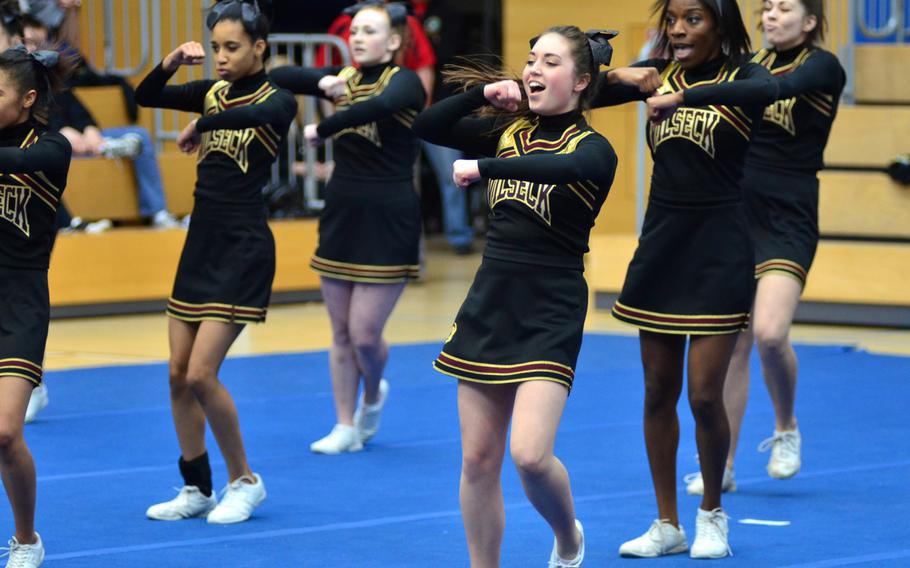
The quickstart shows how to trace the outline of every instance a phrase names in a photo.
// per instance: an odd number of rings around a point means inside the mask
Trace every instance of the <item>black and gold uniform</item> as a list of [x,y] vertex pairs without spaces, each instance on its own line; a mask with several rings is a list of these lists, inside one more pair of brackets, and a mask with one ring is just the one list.
[[367,283],[400,283],[417,277],[419,269],[419,245],[421,222],[419,199],[413,186],[413,168],[418,152],[417,138],[411,130],[411,124],[425,102],[424,91],[419,79],[413,71],[389,63],[374,66],[314,69],[286,67],[273,70],[272,77],[277,84],[296,93],[324,97],[317,83],[326,75],[337,75],[347,80],[344,94],[334,101],[337,112],[317,125],[320,138],[334,138],[335,168],[325,192],[325,206],[320,218],[318,247],[310,266],[321,275],[342,280]]
[[178,86],[165,86],[171,76],[159,64],[139,85],[136,95],[140,105],[201,113],[195,128],[203,135],[198,157],[194,207],[172,294],[167,307],[168,316],[190,322],[208,320],[242,324],[264,322],[275,271],[275,243],[267,222],[267,214],[262,191],[269,179],[272,165],[296,113],[296,101],[292,94],[273,85],[263,71],[232,83],[210,80],[196,81]]
[[56,211],[65,186],[72,152],[69,142],[60,134],[46,131],[44,126],[31,119],[23,123],[0,131],[0,376],[21,377],[37,386],[41,384],[50,310],[47,274],[51,251],[56,233]]
[[819,237],[818,222],[818,171],[824,167],[823,155],[846,80],[845,72],[833,54],[809,45],[802,45],[785,51],[763,49],[754,56],[753,62],[768,68],[779,84],[779,99],[765,109],[763,119],[746,159],[743,182],[747,212],[755,241],[757,278],[770,274],[783,274],[794,278],[804,285],[816,251]]
[[[735,333],[747,327],[754,289],[754,251],[742,202],[741,179],[746,153],[765,106],[774,99],[777,89],[768,71],[752,62],[738,67],[717,59],[685,72],[676,61],[648,60],[634,66],[658,68],[664,80],[659,93],[683,92],[684,104],[662,123],[648,123],[647,135],[654,162],[649,203],[637,249],[629,267],[620,297],[612,310],[616,318],[644,330],[661,333],[703,335]],[[594,106],[605,106],[646,98],[637,88],[608,84],[599,91]]]
[[414,127],[419,136],[432,143],[452,147],[472,154],[495,157],[478,160],[480,173],[488,182],[487,196],[490,209],[490,225],[482,263],[441,354],[433,364],[438,371],[464,380],[492,384],[545,380],[572,387],[587,308],[588,290],[583,274],[590,231],[611,186],[618,161],[609,142],[590,127],[580,112],[523,119],[503,125],[492,118],[467,117],[471,112],[486,104],[482,85],[435,104],[416,119]]

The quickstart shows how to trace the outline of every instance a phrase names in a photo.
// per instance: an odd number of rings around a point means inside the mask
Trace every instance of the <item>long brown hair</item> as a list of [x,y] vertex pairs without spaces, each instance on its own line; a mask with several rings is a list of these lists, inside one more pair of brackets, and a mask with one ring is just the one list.
[[[518,82],[523,95],[517,111],[509,111],[486,106],[481,109],[479,115],[495,116],[509,122],[519,119],[532,119],[537,115],[530,110],[521,78],[513,72],[507,71],[501,60],[494,64],[481,63],[462,58],[458,64],[446,65],[443,71],[444,83],[455,86],[461,90],[467,90],[473,87],[505,80],[513,80]],[[576,78],[588,73],[592,80],[579,97],[579,110],[589,110],[591,101],[597,92],[598,73],[599,67],[594,62],[587,35],[577,26],[554,26],[547,29],[542,35],[553,33],[560,35],[568,42],[572,59],[575,65]]]

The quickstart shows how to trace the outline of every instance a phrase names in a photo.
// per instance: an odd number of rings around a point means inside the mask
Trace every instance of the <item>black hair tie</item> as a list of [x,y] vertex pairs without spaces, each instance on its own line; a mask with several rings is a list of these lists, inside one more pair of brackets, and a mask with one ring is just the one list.
[[241,20],[246,25],[253,29],[257,28],[263,15],[257,0],[252,0],[249,2],[242,0],[223,0],[213,6],[206,20],[207,28],[212,29],[220,21],[228,17],[234,17]]
[[[619,32],[615,30],[596,29],[585,32],[591,56],[595,67],[599,67],[600,65],[609,66],[612,58],[613,49],[609,41],[617,36]],[[541,36],[536,36],[529,41],[529,43],[532,49]]]
[[50,50],[41,50],[30,52],[24,45],[20,44],[6,50],[22,54],[27,55],[46,69],[51,69],[57,66],[61,55],[56,51]]

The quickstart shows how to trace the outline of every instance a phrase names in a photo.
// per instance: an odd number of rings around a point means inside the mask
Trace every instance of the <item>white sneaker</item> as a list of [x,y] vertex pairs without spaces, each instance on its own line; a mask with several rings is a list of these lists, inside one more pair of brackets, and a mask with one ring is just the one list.
[[690,552],[690,558],[715,559],[733,555],[728,543],[728,517],[720,507],[709,512],[699,508],[696,519],[696,536]]
[[214,494],[207,497],[195,486],[185,486],[180,489],[177,497],[172,500],[154,505],[147,509],[146,515],[149,519],[167,521],[173,521],[206,516],[216,507],[217,501]]
[[767,468],[768,473],[772,478],[785,479],[792,477],[798,473],[801,467],[801,436],[798,428],[791,431],[775,431],[773,436],[765,440],[759,445],[758,450],[763,452],[771,449],[771,456]]
[[8,542],[9,546],[5,554],[9,557],[5,568],[38,568],[43,562],[45,556],[45,552],[43,542],[36,532],[37,539],[36,543],[29,545],[20,544],[14,537]]
[[85,225],[84,229],[85,233],[90,234],[99,234],[104,232],[112,228],[113,224],[111,220],[107,219],[101,219],[101,220],[89,223]]
[[[701,472],[694,472],[683,477],[686,484],[686,490],[689,495],[704,495],[704,484]],[[725,466],[722,482],[722,493],[731,493],[737,491],[734,469]]]
[[385,379],[381,379],[379,385],[379,392],[378,401],[373,404],[365,404],[363,394],[361,394],[353,419],[355,428],[357,429],[361,442],[365,443],[371,439],[379,429],[382,411],[388,396],[389,388],[389,382]]
[[34,421],[38,413],[48,405],[49,401],[48,391],[46,385],[43,383],[32,390],[27,408],[24,421],[26,424]]
[[682,526],[676,527],[666,520],[655,520],[645,534],[635,539],[626,542],[621,545],[619,551],[620,555],[626,557],[635,557],[650,558],[674,554],[682,553],[689,549],[685,532]]
[[315,453],[330,455],[335,455],[346,452],[355,452],[363,450],[363,445],[360,437],[355,427],[340,424],[336,424],[328,435],[314,442],[310,446],[310,450]]
[[261,477],[253,472],[253,477],[243,476],[228,484],[224,491],[224,496],[218,504],[207,516],[208,523],[217,524],[229,524],[243,522],[249,519],[253,511],[267,496],[266,490]]
[[120,158],[127,158],[132,159],[138,156],[142,149],[142,137],[135,133],[127,133],[120,137],[116,138],[104,138],[100,146],[100,152],[104,157],[109,159]]
[[175,228],[180,226],[180,221],[176,219],[173,215],[166,210],[156,212],[152,219],[152,227],[160,229],[166,229]]
[[576,568],[581,567],[584,559],[585,551],[585,543],[583,527],[580,521],[576,518],[575,525],[580,536],[580,543],[578,551],[576,555],[573,559],[569,560],[564,559],[559,556],[557,550],[557,544],[554,538],[554,544],[548,564],[548,568]]

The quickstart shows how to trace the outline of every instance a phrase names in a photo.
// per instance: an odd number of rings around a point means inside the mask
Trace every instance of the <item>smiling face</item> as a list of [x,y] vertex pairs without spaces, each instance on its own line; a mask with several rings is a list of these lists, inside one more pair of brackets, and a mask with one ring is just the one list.
[[700,0],[670,0],[666,12],[664,24],[673,56],[684,70],[692,69],[721,55],[722,40],[717,30],[717,26],[712,12],[705,7]]
[[216,24],[212,30],[211,46],[216,67],[216,72],[220,79],[232,82],[242,78],[259,72],[263,67],[263,56],[267,46],[265,41],[261,39],[253,41],[244,28],[241,22],[236,20],[222,20]]
[[545,34],[538,39],[529,54],[522,76],[524,88],[528,96],[529,106],[534,113],[545,116],[562,114],[578,108],[580,95],[590,83],[592,77],[586,73],[579,76],[568,40],[559,34],[550,32]]
[[388,62],[392,60],[396,51],[401,47],[402,41],[401,35],[392,29],[388,14],[382,9],[365,8],[361,10],[354,16],[350,28],[349,46],[354,62],[360,65],[370,66]]
[[806,42],[810,34],[816,27],[818,23],[816,16],[809,14],[800,0],[766,0],[763,5],[762,18],[762,24],[765,36],[769,44],[778,50],[785,50],[802,44]]

